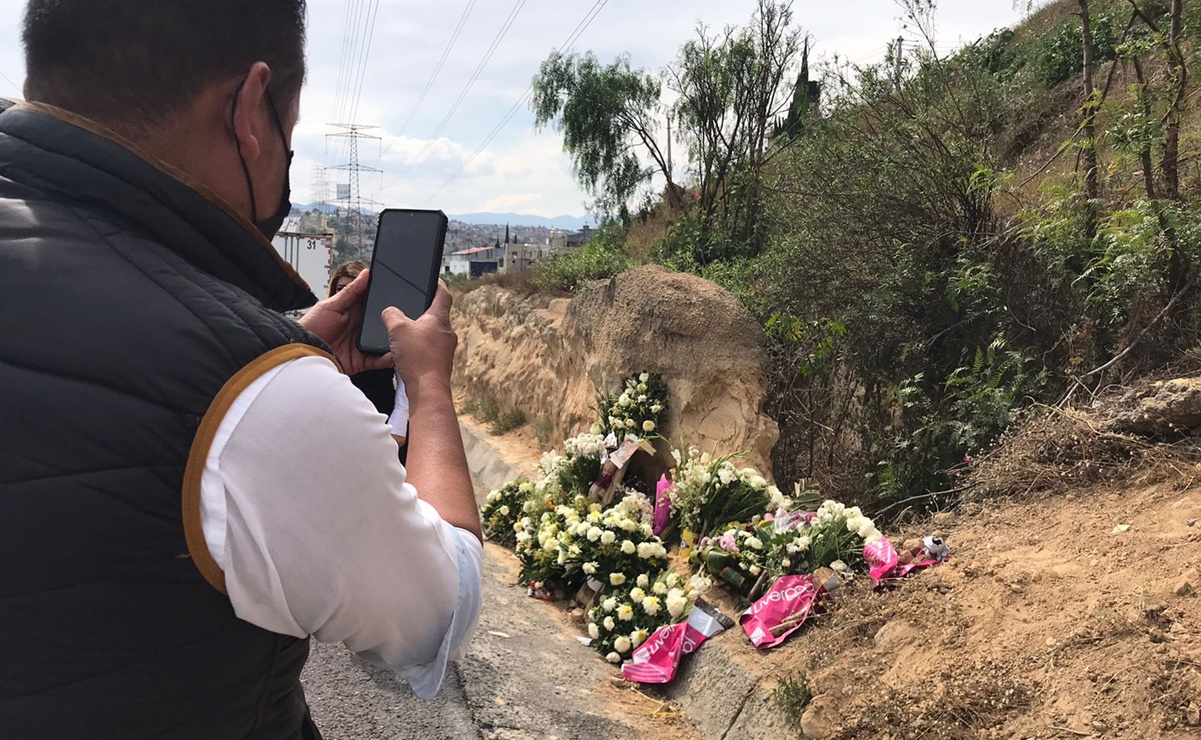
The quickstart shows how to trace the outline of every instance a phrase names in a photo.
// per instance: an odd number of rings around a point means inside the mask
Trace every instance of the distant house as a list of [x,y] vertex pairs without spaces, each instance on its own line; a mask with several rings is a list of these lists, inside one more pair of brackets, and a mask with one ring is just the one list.
[[505,255],[505,250],[499,247],[480,247],[457,251],[445,256],[443,260],[443,273],[465,277],[476,278],[499,271]]
[[568,248],[580,247],[590,241],[595,235],[595,231],[589,226],[585,225],[581,231],[565,235],[565,241]]
[[564,232],[557,229],[552,230],[545,244],[504,244],[504,258],[501,270],[508,273],[517,273],[524,272],[537,262],[558,254],[568,253],[584,245],[595,236],[595,231],[587,226],[580,232]]

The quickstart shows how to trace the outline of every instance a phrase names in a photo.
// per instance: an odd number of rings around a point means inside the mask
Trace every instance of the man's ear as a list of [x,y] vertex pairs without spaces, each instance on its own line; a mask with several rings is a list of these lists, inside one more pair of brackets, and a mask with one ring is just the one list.
[[251,68],[245,81],[235,92],[235,97],[232,105],[233,133],[238,142],[240,152],[247,163],[257,160],[262,154],[262,137],[268,135],[268,130],[265,126],[265,114],[266,106],[264,100],[271,78],[271,71],[267,64],[257,61]]

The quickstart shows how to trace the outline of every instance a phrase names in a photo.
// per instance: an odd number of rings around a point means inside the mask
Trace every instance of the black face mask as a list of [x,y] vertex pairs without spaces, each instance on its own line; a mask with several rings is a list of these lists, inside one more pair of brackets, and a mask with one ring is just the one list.
[[[256,227],[269,241],[277,234],[291,211],[290,190],[290,169],[294,155],[293,150],[288,150],[287,165],[282,193],[276,212],[268,218],[254,221]],[[254,188],[247,165],[244,159],[238,141],[237,146],[240,160],[248,188],[253,211],[253,217],[257,220],[259,214]],[[287,139],[277,109],[268,90],[266,97],[280,137],[286,149]],[[236,123],[237,104],[241,90],[241,85],[234,97],[233,115]]]

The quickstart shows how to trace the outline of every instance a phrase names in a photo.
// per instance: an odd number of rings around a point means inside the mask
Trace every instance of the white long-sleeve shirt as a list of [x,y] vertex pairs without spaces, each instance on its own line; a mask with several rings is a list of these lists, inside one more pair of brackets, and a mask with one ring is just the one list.
[[223,571],[228,594],[238,617],[270,631],[345,645],[367,659],[398,671],[421,698],[433,698],[444,677],[447,661],[460,655],[477,623],[480,607],[482,547],[475,535],[447,524],[406,480],[387,421],[327,358],[307,357],[286,362],[259,377],[239,395],[220,424],[201,480],[201,524],[212,557]]

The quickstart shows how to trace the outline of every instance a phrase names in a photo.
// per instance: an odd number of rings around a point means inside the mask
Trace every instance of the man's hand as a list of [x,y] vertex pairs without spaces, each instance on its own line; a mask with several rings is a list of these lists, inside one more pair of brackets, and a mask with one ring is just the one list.
[[364,354],[357,348],[357,335],[362,323],[368,283],[368,271],[364,270],[350,285],[332,297],[319,302],[300,319],[299,324],[328,344],[340,362],[345,373],[352,375],[368,370],[385,369],[393,366],[393,359],[390,355],[378,356]]
[[457,337],[450,324],[451,295],[445,284],[439,281],[438,289],[429,310],[417,320],[409,319],[400,309],[390,308],[384,311],[382,317],[388,332],[393,359],[397,370],[406,387],[412,389],[424,384],[437,383],[436,387],[449,389],[457,341]]

